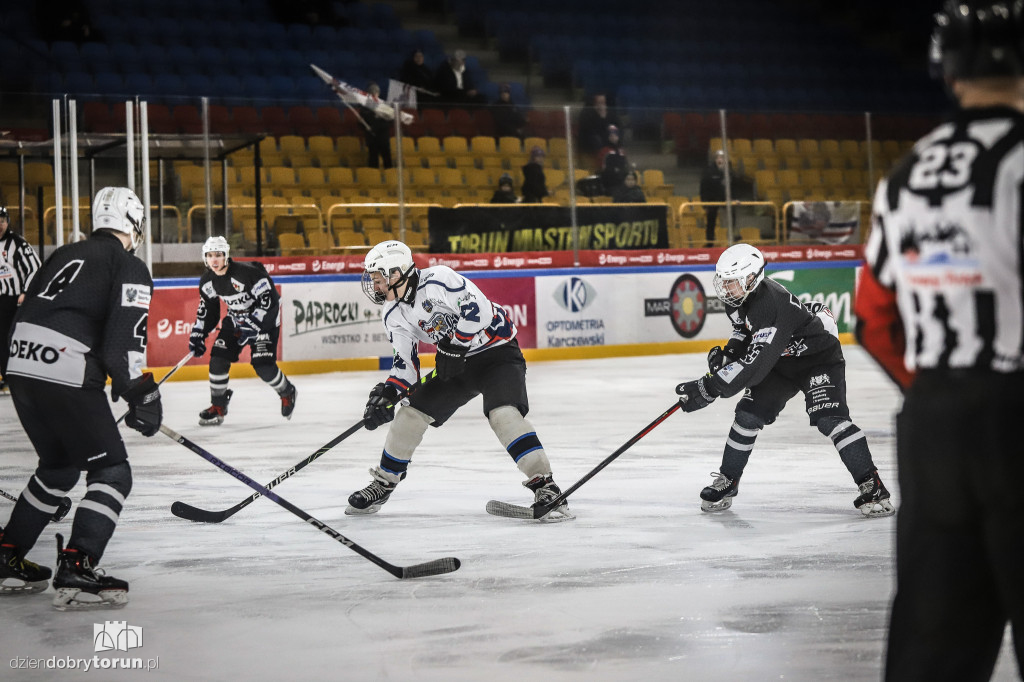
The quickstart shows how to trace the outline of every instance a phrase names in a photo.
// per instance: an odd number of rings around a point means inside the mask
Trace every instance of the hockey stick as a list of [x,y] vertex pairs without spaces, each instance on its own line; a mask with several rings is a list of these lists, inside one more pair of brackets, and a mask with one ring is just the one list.
[[[183,519],[197,522],[220,523],[250,504],[261,496],[261,492],[256,492],[244,500],[229,508],[222,511],[211,511],[198,508],[176,500],[171,507],[171,513]],[[361,420],[324,445],[308,457],[286,471],[264,486],[270,489],[290,477],[349,437],[363,428],[366,420]],[[402,399],[410,395],[418,388],[436,375],[436,369],[426,375],[405,394]]]
[[[161,380],[157,383],[157,387],[161,385],[166,381],[176,372],[188,362],[194,355],[191,349]],[[127,411],[119,417],[116,423],[119,424],[127,417],[128,413]]]
[[489,501],[486,506],[486,511],[491,514],[504,517],[526,519],[540,519],[556,508],[575,491],[642,438],[668,418],[672,414],[681,407],[677,402],[600,463],[572,486],[563,492],[546,505],[538,505],[534,507],[525,507],[494,500]]
[[462,564],[458,558],[448,557],[406,567],[395,566],[377,556],[316,518],[271,491],[243,473],[227,464],[198,445],[164,425],[160,425],[160,431],[171,438],[269,499],[275,502],[303,520],[391,574],[400,579],[423,577],[454,572]]
[[[65,496],[58,505],[57,509],[51,518],[51,522],[59,522],[66,516],[72,507],[72,500],[68,497]],[[0,496],[16,503],[18,498],[0,489]]]

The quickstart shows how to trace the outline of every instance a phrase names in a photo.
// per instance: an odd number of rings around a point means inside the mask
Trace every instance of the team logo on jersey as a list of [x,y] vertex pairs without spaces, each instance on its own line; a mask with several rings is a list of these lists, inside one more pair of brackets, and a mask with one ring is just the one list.
[[254,285],[251,293],[254,298],[259,298],[259,297],[269,293],[271,288],[269,280],[265,278],[263,278]]
[[240,292],[244,291],[245,287],[243,283],[231,277],[230,282],[235,291]]
[[777,328],[773,327],[759,329],[752,337],[751,344],[758,344],[767,345],[772,342],[777,332]]
[[124,283],[122,287],[121,306],[148,309],[150,306],[152,295],[150,286],[128,283]]
[[213,285],[213,283],[208,281],[202,285],[202,292],[209,298],[216,298],[217,294]]
[[424,311],[428,313],[432,313],[433,309],[433,303],[429,299],[425,299],[421,302],[421,306]]
[[583,310],[597,297],[595,288],[580,277],[572,277],[563,282],[555,291],[554,298],[558,305],[567,311],[575,313]]
[[828,385],[832,382],[828,374],[822,374],[814,376],[810,379],[809,384],[810,388],[814,388],[819,386]]

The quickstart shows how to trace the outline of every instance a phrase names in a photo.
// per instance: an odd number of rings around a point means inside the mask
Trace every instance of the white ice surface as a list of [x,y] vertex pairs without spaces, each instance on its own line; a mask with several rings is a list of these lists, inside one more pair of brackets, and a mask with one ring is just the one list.
[[[463,561],[460,571],[437,577],[400,581],[267,499],[258,500],[221,525],[189,523],[168,513],[175,499],[208,509],[226,509],[253,491],[161,434],[149,440],[125,429],[135,485],[102,565],[131,584],[130,603],[123,611],[54,612],[47,593],[0,600],[0,680],[56,679],[500,681],[711,680],[879,680],[893,576],[894,519],[866,520],[851,505],[857,491],[830,442],[807,424],[800,397],[759,438],[732,510],[715,515],[700,512],[698,493],[718,467],[735,400],[720,400],[699,414],[674,414],[569,498],[577,520],[547,525],[488,516],[483,509],[489,498],[525,504],[532,500],[518,472],[482,418],[479,398],[423,440],[407,479],[377,516],[345,517],[345,498],[370,480],[366,469],[378,462],[385,431],[360,431],[274,491],[384,559],[401,567],[452,555]],[[704,372],[703,354],[530,364],[531,420],[545,445],[562,488],[570,486],[673,404],[675,384]],[[163,389],[166,424],[264,484],[358,421],[366,395],[383,371],[296,376],[298,406],[291,422],[280,418],[278,397],[258,380],[236,380],[229,416],[222,427],[199,427],[195,416],[210,400],[205,382],[169,382]],[[876,464],[899,506],[892,425],[899,394],[859,347],[847,348],[850,405],[855,422],[867,433]],[[160,659],[151,672],[11,670],[10,659],[92,658],[93,623],[119,619],[144,629],[143,648],[95,655]],[[0,488],[17,495],[36,463],[8,397],[0,403]],[[70,533],[70,519],[48,527],[28,558],[52,566],[55,532]],[[995,680],[1016,680],[1012,655],[1005,643]],[[0,499],[0,520],[6,523],[12,504]],[[84,492],[84,478],[72,494],[76,502]]]

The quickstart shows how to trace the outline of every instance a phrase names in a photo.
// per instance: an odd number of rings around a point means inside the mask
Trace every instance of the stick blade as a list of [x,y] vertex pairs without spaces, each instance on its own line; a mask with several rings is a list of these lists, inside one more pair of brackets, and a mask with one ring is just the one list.
[[461,565],[461,561],[457,558],[453,557],[447,557],[441,559],[401,568],[401,579],[425,577],[444,574],[453,572],[459,569]]
[[487,503],[486,508],[487,513],[494,515],[508,518],[527,519],[534,520],[534,512],[532,508],[513,504],[495,500],[492,500]]
[[222,511],[216,512],[200,509],[179,501],[175,501],[171,507],[171,513],[176,516],[183,519],[195,522],[214,523],[220,523],[230,515]]

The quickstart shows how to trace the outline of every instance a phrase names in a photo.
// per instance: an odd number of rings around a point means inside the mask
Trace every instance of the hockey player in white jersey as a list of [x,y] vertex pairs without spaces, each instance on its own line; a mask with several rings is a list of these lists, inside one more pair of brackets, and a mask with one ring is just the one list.
[[[445,265],[417,270],[409,247],[398,240],[377,244],[366,256],[362,283],[364,292],[375,303],[383,306],[382,319],[394,349],[394,364],[388,379],[372,388],[364,413],[366,428],[372,430],[392,420],[378,467],[371,468],[372,483],[349,496],[347,514],[375,514],[406,475],[413,454],[429,426],[440,427],[460,408],[479,394],[483,396],[483,410],[494,433],[527,480],[522,484],[534,493],[534,504],[547,504],[562,493],[552,478],[549,459],[534,429],[525,418],[529,408],[525,379],[526,364],[515,338],[518,330],[501,306],[488,300],[476,285]],[[406,404],[395,412],[395,408],[420,379],[418,342],[435,343],[437,376],[410,394]],[[572,518],[565,502],[551,511],[545,518]]]
[[719,396],[727,397],[744,392],[735,409],[735,420],[729,432],[720,469],[713,483],[701,491],[702,510],[712,512],[727,510],[738,491],[738,484],[761,428],[773,423],[789,399],[802,391],[810,424],[831,440],[861,493],[853,503],[867,517],[885,517],[895,513],[872,459],[864,433],[851,420],[846,398],[845,364],[837,327],[829,311],[820,302],[804,305],[782,285],[765,277],[765,257],[749,244],[737,244],[725,250],[716,265],[714,287],[734,327],[726,348],[714,347],[708,357],[709,371],[704,377],[678,385],[676,390],[683,410],[689,412],[704,408]]

